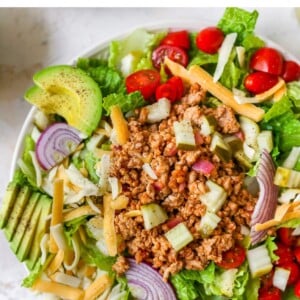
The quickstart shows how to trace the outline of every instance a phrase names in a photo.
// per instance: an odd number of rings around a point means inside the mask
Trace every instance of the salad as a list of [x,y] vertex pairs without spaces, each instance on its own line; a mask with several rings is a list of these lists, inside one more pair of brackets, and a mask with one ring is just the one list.
[[254,32],[258,13],[237,8],[227,8],[217,25],[190,32],[186,30],[149,32],[140,28],[122,40],[111,41],[107,57],[78,58],[74,66],[63,65],[46,67],[33,76],[34,85],[26,91],[24,98],[36,107],[30,129],[24,140],[23,151],[18,160],[13,179],[9,184],[0,210],[0,226],[17,258],[24,263],[29,272],[22,285],[37,292],[54,294],[58,299],[105,299],[116,300],[137,299],[186,300],[207,299],[288,300],[300,298],[300,67],[298,62],[288,59],[277,49],[269,46]]

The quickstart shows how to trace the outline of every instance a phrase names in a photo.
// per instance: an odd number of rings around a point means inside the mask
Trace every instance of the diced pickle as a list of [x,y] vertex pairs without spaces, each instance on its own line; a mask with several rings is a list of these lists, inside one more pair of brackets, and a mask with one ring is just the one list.
[[195,137],[194,135],[193,128],[190,121],[186,120],[183,120],[179,122],[175,121],[173,125],[176,141],[176,145],[178,149],[187,150],[194,150],[196,146]]
[[172,246],[175,250],[175,251],[179,251],[180,250],[192,241],[193,241],[193,237],[189,230],[184,223],[180,223],[164,234]]
[[213,135],[210,147],[210,150],[216,154],[220,159],[226,162],[230,161],[230,160],[232,156],[232,152],[228,144],[224,141],[223,137],[219,133],[215,132]]
[[200,131],[202,135],[207,136],[215,132],[215,128],[217,124],[217,123],[214,117],[212,116],[204,116],[204,115],[200,117],[200,121],[201,127]]
[[224,140],[229,146],[231,149],[234,154],[237,151],[242,150],[243,146],[242,140],[237,137],[232,135],[232,136],[225,137]]
[[159,205],[155,203],[152,203],[141,206],[141,209],[144,221],[144,226],[146,230],[149,230],[155,227],[160,224],[165,222],[168,218],[167,214],[163,208]]

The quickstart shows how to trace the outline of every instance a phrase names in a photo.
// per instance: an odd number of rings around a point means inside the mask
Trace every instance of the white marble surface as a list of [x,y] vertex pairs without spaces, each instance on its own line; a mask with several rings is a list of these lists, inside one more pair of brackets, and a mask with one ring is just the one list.
[[[10,162],[19,131],[30,106],[21,99],[24,91],[31,83],[32,74],[38,69],[49,64],[67,63],[98,41],[104,40],[119,33],[144,24],[169,20],[192,21],[203,23],[204,19],[208,24],[215,25],[223,12],[223,8],[117,8],[111,9],[105,8],[82,8],[78,9],[66,8],[37,8],[33,9],[15,8],[0,8],[0,146],[0,199],[3,195],[9,176]],[[273,40],[284,47],[300,60],[300,25],[299,21],[300,13],[299,8],[259,8],[260,16],[257,26],[257,32]],[[37,297],[19,286],[26,273],[23,267],[10,252],[9,247],[1,231],[0,236],[0,300],[29,299],[35,299]]]

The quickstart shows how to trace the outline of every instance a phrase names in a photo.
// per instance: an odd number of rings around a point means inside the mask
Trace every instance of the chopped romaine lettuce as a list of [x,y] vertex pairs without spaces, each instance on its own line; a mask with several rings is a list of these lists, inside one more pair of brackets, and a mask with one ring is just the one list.
[[97,162],[97,159],[96,159],[91,151],[86,151],[84,155],[84,160],[85,166],[89,174],[89,176],[90,180],[94,183],[98,183],[99,182],[99,178],[96,173],[95,166]]
[[300,82],[298,81],[296,82],[291,82],[287,84],[287,94],[289,98],[293,103],[295,107],[295,109],[296,107],[298,112],[300,108]]
[[68,242],[69,247],[70,246],[72,245],[72,241],[71,240],[73,236],[78,230],[81,225],[86,223],[86,216],[81,216],[83,217],[76,218],[73,220],[69,221],[64,224],[64,232]]
[[31,288],[33,285],[36,279],[40,277],[43,270],[43,267],[40,261],[40,259],[35,265],[33,269],[23,280],[22,282],[22,286],[27,288]]
[[98,249],[96,245],[95,245],[90,242],[89,241],[86,245],[82,245],[81,250],[81,256],[84,261],[88,264],[97,266],[100,269],[108,272],[111,273],[113,264],[116,262],[116,257],[106,256]]
[[234,32],[238,33],[237,43],[239,43],[243,41],[247,35],[252,34],[255,28],[256,22],[258,17],[258,13],[255,9],[253,12],[249,12],[243,9],[234,7],[229,7],[228,9],[227,7],[223,16],[219,22],[217,26],[226,34]]
[[151,33],[143,29],[138,29],[124,39],[117,41],[113,41],[110,45],[110,53],[109,57],[108,62],[109,67],[122,71],[122,60],[128,55],[132,55],[131,64],[127,69],[126,75],[140,69],[149,68],[153,69],[151,58],[151,51],[158,45],[161,40],[166,34],[165,32]]
[[137,91],[129,94],[111,94],[103,99],[103,106],[107,113],[108,114],[110,114],[110,107],[117,104],[119,105],[123,113],[125,113],[134,109],[145,105],[146,103],[141,93]]
[[273,262],[277,261],[279,257],[275,254],[275,249],[276,251],[278,247],[277,246],[275,242],[274,243],[275,237],[268,236],[265,242],[265,244],[267,248],[268,252],[272,262]]
[[87,58],[80,58],[77,63],[77,67],[83,70],[97,82],[101,90],[103,96],[106,96],[112,93],[117,93],[125,91],[125,87],[123,77],[119,73],[119,72],[109,67],[101,60],[94,58],[89,59]]

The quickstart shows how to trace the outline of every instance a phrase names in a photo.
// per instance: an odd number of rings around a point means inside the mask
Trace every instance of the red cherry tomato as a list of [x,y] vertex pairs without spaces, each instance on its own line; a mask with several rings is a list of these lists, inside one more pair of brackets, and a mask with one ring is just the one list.
[[274,75],[263,72],[254,72],[246,76],[244,83],[246,89],[250,92],[255,94],[259,94],[264,92],[268,90],[278,83],[278,77]]
[[283,79],[287,82],[295,81],[300,79],[300,67],[296,62],[292,61],[285,61],[283,65],[283,70],[281,75]]
[[168,83],[164,83],[157,87],[155,95],[156,95],[156,100],[158,100],[162,98],[166,98],[171,102],[177,101],[176,100],[176,93],[177,93],[176,89],[177,88],[172,85]]
[[175,46],[178,47],[188,50],[190,46],[189,36],[187,31],[185,30],[182,31],[170,32],[166,35],[166,36],[161,42],[160,44],[163,45]]
[[202,51],[206,53],[212,54],[217,53],[218,50],[222,44],[222,43],[224,39],[224,33],[219,28],[215,27],[208,27],[200,31],[196,37],[196,44],[198,48]]
[[297,239],[296,236],[292,236],[293,229],[292,228],[288,228],[282,227],[277,230],[277,233],[281,242],[287,246],[291,246],[295,244]]
[[154,95],[156,89],[160,82],[160,73],[154,70],[150,70],[146,69],[148,70],[141,70],[134,73],[133,73],[127,77],[125,81],[127,92],[130,93],[136,91],[140,91],[146,100],[150,99],[152,95]]
[[153,51],[152,56],[152,60],[153,64],[156,69],[160,69],[161,64],[163,63],[166,56],[171,60],[176,62],[186,67],[188,63],[188,56],[186,52],[182,49],[178,47],[174,46],[165,45],[161,45]]
[[296,260],[298,263],[299,265],[300,263],[300,246],[299,246],[295,248],[294,247],[293,253],[294,251],[294,255],[296,259]]
[[274,287],[271,287],[267,290],[259,290],[259,295],[258,300],[281,300],[281,292],[278,288]]
[[178,100],[182,98],[184,91],[184,86],[183,82],[181,78],[177,76],[173,76],[166,82],[172,85],[176,90],[176,100]]
[[283,65],[283,58],[281,54],[275,49],[267,47],[265,47],[258,49],[252,56],[250,62],[250,68],[254,69],[255,70],[264,72],[275,75],[279,75],[282,73]]
[[274,252],[279,258],[276,262],[276,264],[281,265],[285,263],[293,262],[293,254],[291,248],[281,243],[277,243],[277,248]]
[[300,280],[295,284],[294,288],[294,292],[295,296],[298,296],[296,297],[300,298]]
[[244,248],[238,245],[234,247],[234,248],[222,253],[222,261],[219,263],[217,263],[218,266],[225,269],[230,269],[239,267],[245,260],[246,256],[246,252]]
[[287,270],[290,270],[290,273],[288,281],[288,285],[292,285],[296,283],[300,278],[300,271],[299,267],[296,263],[292,262],[287,262],[279,266]]

